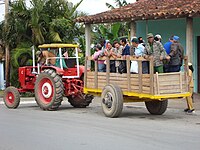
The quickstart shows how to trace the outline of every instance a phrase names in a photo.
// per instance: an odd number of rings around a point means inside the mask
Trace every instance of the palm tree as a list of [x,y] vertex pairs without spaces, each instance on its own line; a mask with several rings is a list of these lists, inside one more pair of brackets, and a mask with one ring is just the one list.
[[[129,3],[126,2],[126,0],[115,0],[116,7],[120,7],[128,5]],[[106,3],[106,6],[111,9],[115,9],[116,8],[112,5],[108,3]]]
[[[10,10],[8,20],[8,27],[6,31],[1,28],[4,23],[1,24],[0,27],[2,30],[0,38],[8,43],[9,43],[10,49],[16,49],[11,53],[12,61],[16,57],[23,56],[23,62],[21,61],[23,65],[27,64],[28,59],[30,55],[29,56],[29,51],[22,50],[20,46],[24,43],[29,46],[33,45],[37,46],[37,45],[45,43],[58,42],[72,42],[74,38],[85,33],[78,31],[82,27],[76,24],[73,20],[83,14],[76,11],[78,6],[80,5],[83,0],[79,0],[81,1],[75,5],[73,5],[65,0],[31,0],[30,3],[31,3],[30,7],[26,7],[26,0],[19,0],[10,3]],[[17,68],[19,66],[13,66]],[[13,63],[15,62],[10,62]]]
[[[115,23],[111,25],[111,29],[113,28],[112,26],[114,26],[115,29],[116,26],[120,28],[117,28],[117,35],[111,30],[111,33],[113,33],[117,38],[117,36],[119,37],[128,37],[129,30],[130,26],[130,23]],[[125,6],[129,4],[126,0],[115,0],[115,5],[117,6],[114,6],[108,3],[106,3],[106,6],[111,9],[115,9],[115,7],[117,8]],[[102,28],[101,25],[100,28]],[[105,36],[104,33],[103,35]]]

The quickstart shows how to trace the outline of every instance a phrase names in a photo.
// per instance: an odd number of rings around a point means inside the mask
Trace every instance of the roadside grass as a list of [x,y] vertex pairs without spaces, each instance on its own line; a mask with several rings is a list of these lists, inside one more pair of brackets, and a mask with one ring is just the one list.
[[0,90],[0,97],[2,97],[4,92],[5,91]]

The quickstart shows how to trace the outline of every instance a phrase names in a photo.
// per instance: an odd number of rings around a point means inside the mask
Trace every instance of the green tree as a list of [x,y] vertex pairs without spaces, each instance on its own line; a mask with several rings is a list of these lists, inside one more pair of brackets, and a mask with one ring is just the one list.
[[[119,39],[119,32],[121,25],[120,23],[115,23],[111,24],[106,24],[98,25],[96,28],[97,30],[94,35],[94,39],[98,39],[97,40],[100,38],[100,39],[103,38],[111,41],[112,42]],[[94,43],[98,43],[98,41],[94,41],[96,42]]]
[[[115,40],[120,38],[121,37],[128,37],[129,35],[129,33],[130,23],[114,23],[110,25],[107,24],[99,25],[98,33],[102,35],[105,38],[110,40],[111,42]],[[106,3],[106,6],[111,9],[113,9],[125,6],[129,4],[126,0],[114,0],[116,6],[114,6],[108,3]]]
[[[4,26],[4,22],[1,23],[0,28],[1,33],[0,37],[4,43],[5,41],[9,44],[11,51],[11,60],[20,60],[20,65],[12,64],[17,62],[12,61],[11,64],[12,68],[17,68],[22,65],[27,65],[28,62],[30,62],[30,48],[33,45],[38,46],[39,44],[57,42],[69,42],[71,43],[75,40],[73,39],[84,34],[84,33],[79,31],[79,29],[83,32],[82,26],[76,24],[73,20],[79,16],[84,15],[82,12],[78,12],[77,8],[83,0],[80,0],[80,2],[74,5],[66,0],[30,0],[30,6],[26,6],[26,0],[17,0],[19,1],[14,1],[10,3],[10,10],[8,20],[8,27],[6,32],[3,27]],[[25,45],[29,48],[23,49],[22,46]]]

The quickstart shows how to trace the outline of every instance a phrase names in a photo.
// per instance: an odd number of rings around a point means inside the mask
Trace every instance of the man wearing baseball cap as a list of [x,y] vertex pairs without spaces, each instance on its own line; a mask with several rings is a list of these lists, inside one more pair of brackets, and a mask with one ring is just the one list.
[[171,58],[169,64],[169,72],[179,72],[183,62],[184,52],[184,50],[182,46],[179,41],[181,39],[178,36],[174,36],[173,38],[173,42],[171,46],[171,49],[169,55]]
[[154,72],[162,73],[164,72],[163,69],[163,59],[169,59],[171,58],[167,55],[165,50],[162,44],[160,43],[162,42],[156,41],[154,39],[154,35],[152,33],[148,33],[147,35],[147,39],[148,41],[145,48],[144,55],[145,58],[153,57],[154,61]]
[[[145,48],[142,43],[139,43],[139,41],[137,37],[133,37],[135,38],[132,38],[131,43],[132,41],[132,46],[134,47],[134,51],[133,55],[137,56],[135,57],[140,57],[144,55],[144,50]],[[148,74],[149,73],[148,68],[148,62],[147,61],[143,61],[142,64],[142,73],[144,74]]]

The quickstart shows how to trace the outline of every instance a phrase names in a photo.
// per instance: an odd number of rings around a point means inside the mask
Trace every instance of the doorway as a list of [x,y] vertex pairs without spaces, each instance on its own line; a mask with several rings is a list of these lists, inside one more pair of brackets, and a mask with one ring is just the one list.
[[198,89],[198,93],[200,93],[200,36],[198,36],[197,39],[197,75]]

